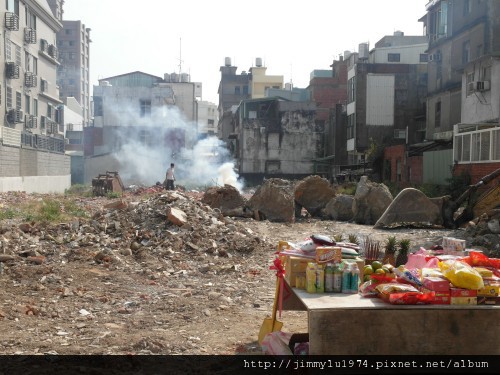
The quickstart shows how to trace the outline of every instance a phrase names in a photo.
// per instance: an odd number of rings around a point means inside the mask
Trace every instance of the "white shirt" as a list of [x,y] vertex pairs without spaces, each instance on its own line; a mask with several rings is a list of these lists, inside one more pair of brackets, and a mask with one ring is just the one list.
[[171,167],[167,169],[166,175],[166,179],[171,180],[175,180],[174,173],[174,168]]

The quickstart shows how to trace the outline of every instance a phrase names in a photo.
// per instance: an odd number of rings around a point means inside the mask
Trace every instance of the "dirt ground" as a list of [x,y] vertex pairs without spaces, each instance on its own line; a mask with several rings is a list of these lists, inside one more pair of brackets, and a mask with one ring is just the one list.
[[[93,219],[53,223],[46,227],[20,227],[24,222],[16,218],[0,220],[0,255],[11,256],[2,265],[0,277],[0,354],[262,354],[256,338],[263,320],[270,314],[274,297],[275,273],[269,269],[279,240],[298,242],[313,234],[369,236],[382,242],[390,235],[412,239],[412,249],[438,243],[443,236],[453,235],[450,230],[421,229],[373,230],[371,226],[303,218],[292,224],[275,223],[244,218],[234,218],[233,226],[240,227],[256,238],[259,245],[248,251],[229,252],[227,256],[213,256],[191,245],[191,250],[177,252],[159,246],[130,254],[130,241],[126,234],[108,235],[109,228],[101,228],[90,235],[92,245],[74,245],[80,235],[95,224]],[[305,312],[284,312],[281,319],[284,323],[283,332],[307,332],[307,316]],[[80,198],[75,201],[89,212],[89,217],[99,210],[119,227],[112,215],[132,215],[102,210],[111,200],[104,198]],[[26,201],[44,199],[39,195],[14,196],[3,194],[0,198],[0,208],[4,210]],[[97,249],[108,248],[115,260],[107,262]],[[131,228],[138,232],[145,223],[136,221]],[[156,232],[173,230],[166,226],[157,226]],[[224,242],[227,232],[222,231],[217,241]],[[139,201],[147,197],[133,196],[124,199]]]

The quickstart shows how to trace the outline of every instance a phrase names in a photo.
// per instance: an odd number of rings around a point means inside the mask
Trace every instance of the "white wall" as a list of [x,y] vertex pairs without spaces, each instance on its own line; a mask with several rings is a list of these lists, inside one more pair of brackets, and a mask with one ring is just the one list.
[[71,175],[67,175],[63,176],[35,176],[13,177],[4,177],[0,178],[0,192],[17,191],[23,191],[27,193],[63,193],[71,187]]
[[366,125],[390,126],[394,126],[394,101],[395,79],[394,75],[368,74],[367,79],[367,92],[366,96],[367,100],[366,111]]

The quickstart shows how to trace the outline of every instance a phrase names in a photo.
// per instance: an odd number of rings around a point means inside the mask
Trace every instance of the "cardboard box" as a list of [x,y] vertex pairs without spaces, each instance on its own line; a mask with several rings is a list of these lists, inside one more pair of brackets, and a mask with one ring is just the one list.
[[285,279],[291,287],[296,287],[296,278],[297,274],[301,274],[305,275],[307,264],[310,262],[316,263],[314,259],[303,258],[299,257],[287,256],[284,263],[285,271]]
[[424,288],[437,292],[446,292],[450,290],[450,283],[447,279],[436,277],[424,277],[422,284]]
[[454,297],[477,297],[477,290],[467,289],[460,288],[456,288],[453,287],[451,288],[450,289],[452,299]]
[[424,287],[421,287],[420,290],[423,293],[427,293],[432,292],[434,293],[434,297],[430,302],[430,304],[435,304],[439,305],[446,304],[450,304],[451,296],[450,290],[446,291],[438,291],[438,292],[430,290]]
[[500,305],[500,298],[499,296],[491,297],[482,296],[478,296],[477,299],[477,304],[480,305]]
[[450,300],[450,304],[453,305],[477,305],[477,297],[451,297]]
[[499,296],[500,288],[500,286],[498,285],[487,285],[485,284],[484,288],[478,289],[477,292],[477,296],[483,296],[492,297]]
[[458,239],[450,237],[443,237],[442,244],[443,250],[445,254],[454,255],[464,255],[464,252],[466,248],[466,241],[461,239]]

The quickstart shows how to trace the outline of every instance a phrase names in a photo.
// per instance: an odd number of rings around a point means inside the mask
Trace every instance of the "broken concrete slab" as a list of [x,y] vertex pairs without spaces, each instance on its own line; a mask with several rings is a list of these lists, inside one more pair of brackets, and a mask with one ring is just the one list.
[[325,207],[324,212],[325,216],[331,219],[341,221],[348,221],[352,220],[353,216],[353,211],[352,209],[354,198],[353,196],[344,194],[340,194],[335,197],[331,199]]
[[433,202],[421,191],[413,188],[406,188],[400,192],[388,207],[384,213],[378,220],[373,228],[387,228],[406,227],[410,226],[417,227],[433,227],[442,223],[442,219],[441,212],[438,206]]
[[261,220],[266,219],[270,221],[283,222],[295,222],[295,210],[294,185],[289,181],[281,179],[273,178],[264,181],[264,182],[256,191],[247,203],[248,208],[253,211],[258,211],[259,217]]
[[354,221],[359,224],[374,225],[382,215],[393,200],[393,197],[388,188],[385,184],[380,184],[369,181],[367,176],[362,176],[358,182],[354,198],[353,207]]
[[246,200],[235,187],[231,185],[226,184],[222,187],[218,186],[211,187],[207,189],[201,201],[209,206],[214,209],[220,209],[223,215],[226,216],[228,211],[233,213],[237,213],[239,208],[242,209],[246,202]]
[[323,210],[331,199],[335,197],[335,191],[331,186],[328,180],[317,175],[313,175],[305,178],[296,184],[294,193],[295,203],[307,210],[311,216],[316,217],[321,216]]

